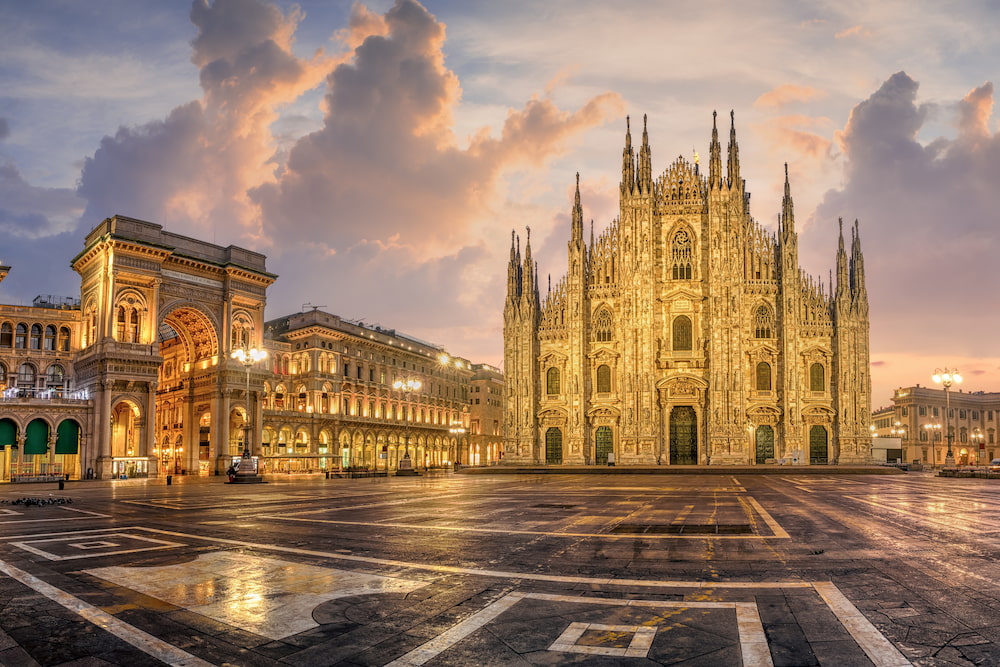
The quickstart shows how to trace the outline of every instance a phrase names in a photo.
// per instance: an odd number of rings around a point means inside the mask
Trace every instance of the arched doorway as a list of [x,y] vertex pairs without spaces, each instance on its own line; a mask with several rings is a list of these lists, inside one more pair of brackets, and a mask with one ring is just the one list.
[[551,427],[546,431],[545,440],[546,464],[551,465],[562,464],[562,433],[560,429],[556,427]]
[[597,465],[606,465],[608,462],[608,455],[613,453],[613,434],[612,429],[608,426],[601,426],[596,430],[595,437],[595,461]]
[[57,434],[55,447],[56,463],[61,466],[61,472],[72,477],[79,477],[79,453],[81,428],[79,423],[71,419],[65,419],[57,426]]
[[767,460],[774,458],[774,432],[772,427],[766,424],[762,424],[757,427],[755,435],[755,464],[766,464]]
[[697,429],[696,414],[692,406],[676,406],[671,409],[669,434],[670,440],[670,465],[697,465]]
[[828,436],[826,428],[821,425],[813,425],[810,429],[809,436],[810,458],[810,464],[817,465],[823,465],[828,464]]

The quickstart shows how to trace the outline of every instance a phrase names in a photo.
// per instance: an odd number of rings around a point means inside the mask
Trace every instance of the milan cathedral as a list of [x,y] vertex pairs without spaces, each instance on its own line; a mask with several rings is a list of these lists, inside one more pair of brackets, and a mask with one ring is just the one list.
[[592,222],[588,243],[585,239],[578,175],[565,276],[541,295],[528,233],[522,254],[520,239],[512,236],[504,315],[505,359],[504,464],[587,465],[720,465],[865,463],[870,459],[869,309],[858,223],[850,227],[850,250],[846,250],[842,221],[835,273],[828,285],[804,273],[798,264],[798,242],[787,168],[777,231],[771,234],[751,217],[733,119],[724,168],[714,113],[708,175],[680,156],[655,181],[646,127],[636,156],[627,123],[623,153],[619,215],[595,240]]

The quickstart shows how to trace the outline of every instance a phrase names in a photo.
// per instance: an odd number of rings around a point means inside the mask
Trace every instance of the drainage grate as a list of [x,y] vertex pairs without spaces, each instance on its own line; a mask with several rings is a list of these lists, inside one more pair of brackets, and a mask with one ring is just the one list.
[[635,524],[621,523],[611,528],[610,533],[615,534],[730,534],[753,534],[750,524]]
[[559,509],[572,509],[577,507],[577,505],[569,504],[538,504],[531,507],[536,508]]

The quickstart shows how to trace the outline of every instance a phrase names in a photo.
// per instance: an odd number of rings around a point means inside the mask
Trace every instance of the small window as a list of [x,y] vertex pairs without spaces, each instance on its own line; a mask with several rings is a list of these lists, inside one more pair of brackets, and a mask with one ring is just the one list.
[[765,305],[760,305],[756,310],[754,316],[754,337],[758,339],[767,339],[772,337],[773,319],[769,308]]
[[826,390],[825,369],[821,363],[813,363],[810,368],[810,390],[821,392]]
[[34,350],[38,350],[42,349],[42,327],[38,324],[33,324],[31,328],[30,349]]
[[546,393],[549,395],[556,395],[560,393],[560,374],[559,369],[555,367],[548,368],[546,379]]
[[772,387],[771,368],[770,364],[766,362],[759,362],[756,367],[756,389],[759,391],[770,391]]
[[0,327],[0,347],[5,348],[11,348],[13,344],[13,326],[8,322],[4,322]]
[[673,321],[673,327],[672,346],[673,350],[684,351],[691,351],[693,347],[692,322],[688,317],[682,315],[677,317]]
[[612,341],[613,323],[611,313],[608,309],[602,308],[595,317],[594,324],[594,340],[601,342]]
[[27,343],[27,325],[20,323],[16,326],[15,347],[17,349],[26,349]]
[[597,393],[611,393],[611,376],[610,367],[607,365],[601,365],[597,367],[596,375],[597,383]]

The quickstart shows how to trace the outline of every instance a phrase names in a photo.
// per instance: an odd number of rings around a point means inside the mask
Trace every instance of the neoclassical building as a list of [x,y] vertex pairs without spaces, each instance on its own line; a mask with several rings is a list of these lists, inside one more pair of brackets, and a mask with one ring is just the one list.
[[578,182],[573,206],[566,275],[542,293],[528,235],[522,255],[520,240],[512,236],[504,313],[505,406],[504,415],[504,463],[511,464],[762,464],[782,459],[797,464],[856,463],[870,460],[869,317],[863,258],[857,223],[850,230],[850,249],[845,248],[842,222],[835,277],[828,286],[801,271],[788,171],[777,233],[769,233],[751,217],[733,121],[724,168],[714,113],[708,174],[680,156],[658,177],[654,177],[647,130],[636,156],[627,125],[623,152],[619,215],[595,240],[592,226],[586,241]]
[[[117,215],[100,222],[86,237],[83,250],[70,264],[81,277],[80,297],[37,297],[31,306],[0,305],[0,481],[63,478],[115,478],[175,474],[218,474],[241,456],[250,422],[251,450],[265,474],[358,467],[393,470],[407,452],[417,469],[467,461],[481,443],[470,446],[470,388],[476,372],[468,360],[452,357],[444,349],[392,330],[349,321],[316,309],[264,322],[267,289],[275,280],[262,254],[234,246],[224,247],[168,232],[157,224]],[[247,366],[232,357],[235,349],[266,349],[269,358]],[[408,393],[394,387],[395,380],[419,380],[420,387]],[[12,268],[0,265],[0,281]]]

